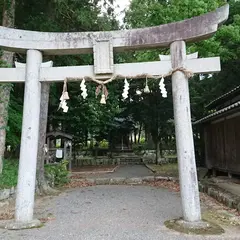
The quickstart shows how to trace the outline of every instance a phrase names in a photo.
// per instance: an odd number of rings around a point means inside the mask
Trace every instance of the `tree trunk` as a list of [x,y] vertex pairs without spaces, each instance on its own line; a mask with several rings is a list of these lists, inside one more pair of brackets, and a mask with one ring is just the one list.
[[140,125],[138,135],[138,143],[140,143],[141,137],[142,127],[142,123],[140,123]]
[[160,158],[163,158],[163,138],[161,138],[159,144],[159,148]]
[[[3,165],[3,161],[5,149],[6,135],[6,131],[8,119],[8,107],[10,98],[11,84],[0,84],[0,174],[2,173]],[[8,0],[4,1],[3,13],[2,26],[9,27],[14,27],[15,13],[15,0]],[[6,64],[7,65],[12,66],[13,60],[13,53],[3,51],[2,59]]]
[[134,143],[137,144],[137,131],[135,129],[134,134]]
[[90,149],[93,149],[94,145],[94,139],[92,134],[90,134]]
[[155,143],[156,145],[156,156],[155,163],[158,164],[159,164],[160,154],[160,145],[158,144],[160,144],[158,140],[157,139]]
[[156,130],[155,132],[153,128],[151,131],[151,135],[153,142],[155,146],[155,164],[158,164],[159,163],[160,153],[160,144],[158,136],[156,132]]
[[88,147],[88,130],[86,130],[85,133],[85,147]]
[[38,150],[37,161],[37,192],[40,194],[52,194],[57,192],[57,191],[51,188],[48,184],[45,178],[44,164],[45,156],[44,143],[45,145],[46,137],[47,124],[48,116],[48,106],[49,100],[50,84],[48,83],[42,83],[41,90],[41,100],[40,115],[39,136]]

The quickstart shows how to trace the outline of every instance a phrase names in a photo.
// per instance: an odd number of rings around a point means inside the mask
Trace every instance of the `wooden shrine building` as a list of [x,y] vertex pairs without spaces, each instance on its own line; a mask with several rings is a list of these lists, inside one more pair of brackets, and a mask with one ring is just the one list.
[[204,137],[205,155],[205,163],[207,168],[216,171],[226,172],[230,175],[235,174],[240,175],[240,85],[225,94],[221,96],[207,105],[207,108],[211,114],[195,122],[195,124],[199,124],[203,127]]

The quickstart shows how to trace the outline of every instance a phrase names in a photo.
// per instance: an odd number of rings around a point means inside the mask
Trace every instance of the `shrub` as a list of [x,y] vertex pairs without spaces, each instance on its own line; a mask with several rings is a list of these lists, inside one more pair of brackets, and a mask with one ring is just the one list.
[[108,148],[109,146],[109,142],[108,141],[104,139],[105,140],[103,140],[99,143],[99,147],[102,148]]
[[63,159],[60,163],[52,164],[45,165],[45,174],[48,181],[50,181],[52,186],[61,186],[69,182],[69,180],[68,173],[69,173],[67,169],[68,161],[64,160]]
[[18,169],[18,161],[16,160],[4,160],[3,171],[1,175],[0,173],[0,189],[9,188],[10,188],[17,185]]
[[[61,163],[45,165],[45,174],[47,179],[51,184],[53,186],[61,186],[69,182],[68,173],[67,169],[68,161],[64,160],[60,162]],[[10,188],[17,185],[18,171],[18,160],[14,160],[10,159],[12,160],[4,160],[4,165],[2,174],[0,174],[0,189],[9,188]]]

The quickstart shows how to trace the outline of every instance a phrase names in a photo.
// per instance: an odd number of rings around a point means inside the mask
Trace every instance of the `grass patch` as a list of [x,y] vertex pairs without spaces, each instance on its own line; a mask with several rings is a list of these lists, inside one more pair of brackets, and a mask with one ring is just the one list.
[[18,169],[18,160],[4,160],[4,165],[2,174],[0,176],[0,189],[9,188],[10,188],[17,185]]
[[155,173],[159,175],[163,176],[178,177],[178,164],[176,163],[169,163],[160,165],[152,164],[147,164],[147,167],[153,171]]
[[[0,189],[8,189],[17,185],[18,175],[18,167],[19,161],[15,159],[4,160],[3,172],[0,175]],[[53,185],[54,186],[61,186],[69,182],[67,167],[68,162],[66,161],[62,161],[58,164],[50,165],[45,165],[45,173],[48,180],[49,177],[51,181]]]
[[173,159],[171,158],[176,159],[177,157],[177,155],[175,154],[171,154],[173,155],[165,155],[164,157],[169,159]]
[[62,186],[66,184],[70,181],[69,177],[69,173],[67,169],[68,161],[64,160],[62,160],[62,161],[56,164],[51,164],[45,165],[45,175],[46,179],[50,182],[52,187],[57,186]]

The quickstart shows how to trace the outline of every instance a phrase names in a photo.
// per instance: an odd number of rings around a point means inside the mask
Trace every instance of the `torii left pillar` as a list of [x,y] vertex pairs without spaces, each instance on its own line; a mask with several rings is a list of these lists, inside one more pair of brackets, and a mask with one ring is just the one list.
[[[40,103],[41,99],[41,92],[40,73],[42,61],[42,53],[37,50],[27,50],[27,56],[24,99],[23,119],[22,126],[21,146],[20,153],[20,157],[18,179],[17,192],[16,205],[15,220],[19,225],[24,224],[24,225],[29,224],[33,227],[41,223],[38,221],[33,221],[34,198],[35,192],[36,171],[39,128]],[[16,226],[17,229],[22,227]]]

